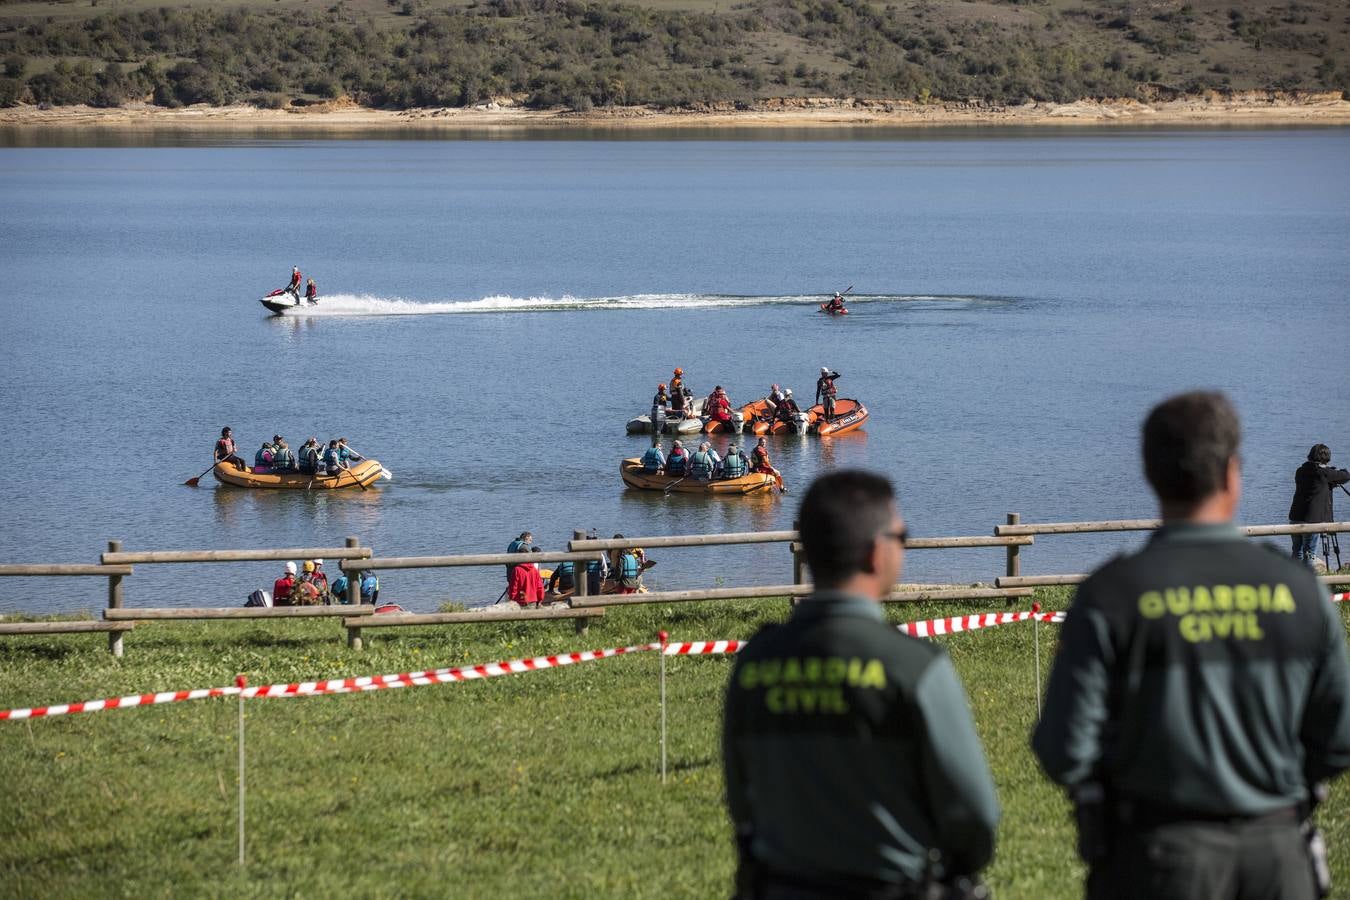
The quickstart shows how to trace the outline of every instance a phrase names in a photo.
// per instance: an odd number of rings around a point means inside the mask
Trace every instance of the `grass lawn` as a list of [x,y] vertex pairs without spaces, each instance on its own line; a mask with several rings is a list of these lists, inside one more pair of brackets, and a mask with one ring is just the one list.
[[[0,747],[10,791],[0,823],[0,882],[9,896],[492,896],[696,896],[725,895],[732,881],[733,855],[723,805],[718,743],[722,692],[732,661],[716,656],[668,661],[670,780],[659,784],[657,655],[643,654],[479,682],[247,704],[248,866],[236,862],[236,699],[220,699],[0,725]],[[227,685],[241,671],[255,684],[404,671],[646,642],[664,627],[675,641],[749,637],[759,623],[785,617],[785,602],[619,608],[578,638],[567,622],[366,631],[367,652],[347,651],[336,622],[147,623],[126,636],[127,657],[111,659],[103,635],[7,638],[0,645],[0,708],[154,691]],[[943,638],[966,685],[1004,807],[997,857],[987,876],[999,898],[1073,898],[1081,894],[1067,802],[1039,773],[1026,745],[1036,715],[1032,625],[1017,624]],[[1347,793],[1339,784],[1322,815],[1339,881],[1350,879]],[[989,605],[892,606],[895,622],[990,610]],[[1040,626],[1046,670],[1058,628]],[[1048,609],[1063,606],[1067,592],[1042,594]]]

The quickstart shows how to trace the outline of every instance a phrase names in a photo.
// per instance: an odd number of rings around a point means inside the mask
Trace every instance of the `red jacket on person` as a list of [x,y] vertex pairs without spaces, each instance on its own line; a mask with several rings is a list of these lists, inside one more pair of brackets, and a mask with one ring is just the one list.
[[544,598],[544,586],[537,566],[532,563],[516,564],[511,570],[508,580],[508,588],[507,593],[508,599],[523,606],[539,604]]
[[273,592],[273,606],[291,606],[290,594],[295,584],[295,577],[290,574],[286,574],[285,576],[275,581]]

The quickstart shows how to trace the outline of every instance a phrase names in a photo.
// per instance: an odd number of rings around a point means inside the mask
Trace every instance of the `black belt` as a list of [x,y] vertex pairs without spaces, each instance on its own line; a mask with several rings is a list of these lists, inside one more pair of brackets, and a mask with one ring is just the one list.
[[1264,813],[1251,815],[1192,811],[1159,806],[1140,801],[1124,800],[1119,805],[1119,818],[1122,824],[1130,828],[1147,829],[1176,824],[1272,825],[1283,824],[1297,825],[1301,820],[1298,807],[1292,805]]

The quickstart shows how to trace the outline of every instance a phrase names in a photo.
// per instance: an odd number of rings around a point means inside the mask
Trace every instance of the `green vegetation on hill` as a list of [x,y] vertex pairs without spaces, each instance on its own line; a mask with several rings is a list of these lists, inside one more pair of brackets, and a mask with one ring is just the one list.
[[[0,873],[13,896],[581,896],[725,897],[732,880],[733,849],[722,799],[719,743],[721,702],[731,660],[715,656],[669,661],[669,784],[659,784],[657,656],[649,653],[478,682],[304,699],[247,702],[248,867],[236,866],[236,700],[211,700],[25,722],[0,722],[0,758],[5,759],[8,795],[0,822]],[[660,628],[679,640],[742,638],[787,614],[782,600],[615,609],[581,638],[566,624],[521,623],[368,631],[366,653],[348,651],[333,621],[145,623],[126,636],[126,658],[113,660],[101,635],[10,637],[0,643],[0,708],[225,684],[241,671],[255,684],[406,671],[649,642]],[[990,882],[1002,900],[1049,900],[1082,896],[1068,804],[1040,773],[1027,745],[1036,712],[1032,625],[1016,624],[942,638],[965,685],[1005,811]],[[1339,883],[1350,877],[1350,796],[1341,778],[1321,813]],[[981,605],[908,604],[887,610],[894,622],[985,611]],[[1057,626],[1039,627],[1045,675],[1054,652]],[[1047,608],[1063,608],[1069,591],[1058,588],[1038,595]]]
[[966,100],[1011,103],[1233,90],[1350,90],[1350,16],[1336,0],[1269,2],[1159,0],[1145,4],[1115,0],[992,0],[877,2],[866,0],[752,0],[740,3],[658,0],[632,4],[554,0],[475,0],[466,4],[409,0],[341,0],[327,7],[296,0],[228,6],[187,1],[151,8],[133,0],[0,3],[0,107],[22,102],[113,106],[146,98],[159,105],[252,103],[272,107],[344,96],[372,107],[468,106],[500,97],[537,107],[631,105],[682,106],[803,96]]

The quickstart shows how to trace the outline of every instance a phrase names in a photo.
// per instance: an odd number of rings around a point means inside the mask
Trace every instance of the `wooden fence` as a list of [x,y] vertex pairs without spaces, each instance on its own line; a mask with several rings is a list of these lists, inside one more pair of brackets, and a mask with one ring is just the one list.
[[[107,632],[112,654],[123,655],[123,635],[142,620],[290,619],[320,617],[341,618],[351,648],[361,650],[365,629],[526,620],[572,620],[579,634],[584,633],[590,620],[603,616],[607,607],[643,604],[788,598],[793,602],[811,592],[797,531],[777,531],[591,539],[577,530],[565,551],[524,555],[507,553],[377,558],[355,538],[347,538],[345,547],[186,551],[124,551],[120,541],[110,541],[98,564],[0,564],[0,577],[38,577],[61,576],[107,578],[109,599],[101,621],[47,622],[0,622],[0,635]],[[348,576],[347,605],[312,607],[126,607],[123,582],[140,565],[292,560],[331,557]],[[570,605],[535,609],[484,608],[432,614],[397,613],[373,617],[374,606],[358,602],[360,573],[381,570],[508,566],[519,563],[571,562],[578,569]],[[598,559],[607,551],[639,546],[653,548],[730,547],[771,543],[786,544],[791,560],[792,583],[592,596],[580,564]],[[1005,574],[994,579],[994,586],[933,585],[918,588],[899,585],[884,599],[888,602],[1024,599],[1041,586],[1078,584],[1085,574],[1021,575],[1021,552],[1040,536],[1154,530],[1162,523],[1151,519],[1086,522],[1023,524],[1018,514],[1008,514],[1006,523],[995,527],[993,535],[908,539],[906,550],[1003,548]],[[1241,527],[1250,536],[1349,532],[1350,521],[1309,525],[1262,525]],[[1322,576],[1326,584],[1350,584],[1350,574]]]

